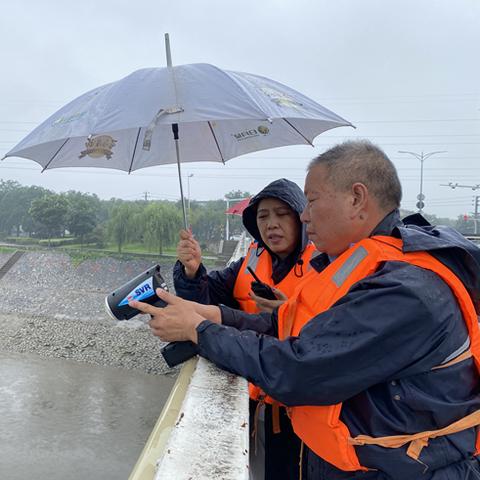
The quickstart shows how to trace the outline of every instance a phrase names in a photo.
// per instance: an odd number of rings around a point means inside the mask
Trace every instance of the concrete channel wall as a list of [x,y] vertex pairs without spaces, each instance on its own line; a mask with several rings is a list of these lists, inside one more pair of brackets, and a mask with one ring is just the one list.
[[[249,438],[248,386],[246,380],[218,369],[210,362],[202,358],[190,360],[183,365],[176,383],[132,473],[128,480],[247,480],[249,476],[248,452]],[[244,235],[232,258],[239,258],[245,254],[248,242]]]

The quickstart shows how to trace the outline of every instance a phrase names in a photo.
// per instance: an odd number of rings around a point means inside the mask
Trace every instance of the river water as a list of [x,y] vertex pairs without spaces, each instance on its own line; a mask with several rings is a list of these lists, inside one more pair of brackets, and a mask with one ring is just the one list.
[[127,480],[173,386],[174,379],[163,375],[149,375],[138,371],[98,366],[51,358],[43,358],[30,354],[0,353],[0,480]]

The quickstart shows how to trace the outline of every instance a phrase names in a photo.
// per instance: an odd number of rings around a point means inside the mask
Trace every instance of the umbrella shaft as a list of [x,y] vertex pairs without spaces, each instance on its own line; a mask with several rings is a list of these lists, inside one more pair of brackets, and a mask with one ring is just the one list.
[[183,193],[183,188],[181,172],[180,159],[179,147],[178,132],[178,124],[173,124],[172,129],[174,133],[177,164],[179,180],[180,189],[182,206],[184,225],[185,229],[188,230],[188,225],[186,211],[184,194]]

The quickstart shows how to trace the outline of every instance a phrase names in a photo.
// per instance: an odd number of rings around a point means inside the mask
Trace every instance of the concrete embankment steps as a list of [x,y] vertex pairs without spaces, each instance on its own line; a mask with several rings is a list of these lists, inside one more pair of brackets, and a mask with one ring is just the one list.
[[218,258],[215,264],[216,266],[220,266],[221,264],[223,267],[232,256],[237,246],[238,242],[237,240],[225,240],[222,244],[222,249],[218,256]]
[[5,275],[15,264],[22,256],[25,252],[24,251],[20,251],[16,250],[12,255],[5,263],[0,269],[0,279],[2,279]]

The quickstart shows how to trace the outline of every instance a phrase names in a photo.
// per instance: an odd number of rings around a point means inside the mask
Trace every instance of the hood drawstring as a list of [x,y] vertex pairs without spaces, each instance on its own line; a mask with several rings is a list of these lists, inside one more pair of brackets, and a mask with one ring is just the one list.
[[260,411],[265,404],[265,394],[261,394],[258,399],[254,414],[253,426],[251,434],[251,436],[254,440],[254,452],[256,456],[257,454],[258,438],[258,427]]
[[303,478],[303,465],[304,447],[304,443],[302,440],[301,444],[299,458],[299,480],[302,480]]
[[[303,266],[304,262],[302,258],[299,258],[296,262],[294,268],[294,273],[297,278],[301,278],[302,277],[304,273],[303,270]],[[303,255],[303,250],[299,255],[299,256]],[[297,266],[299,266],[299,273],[297,270]]]

